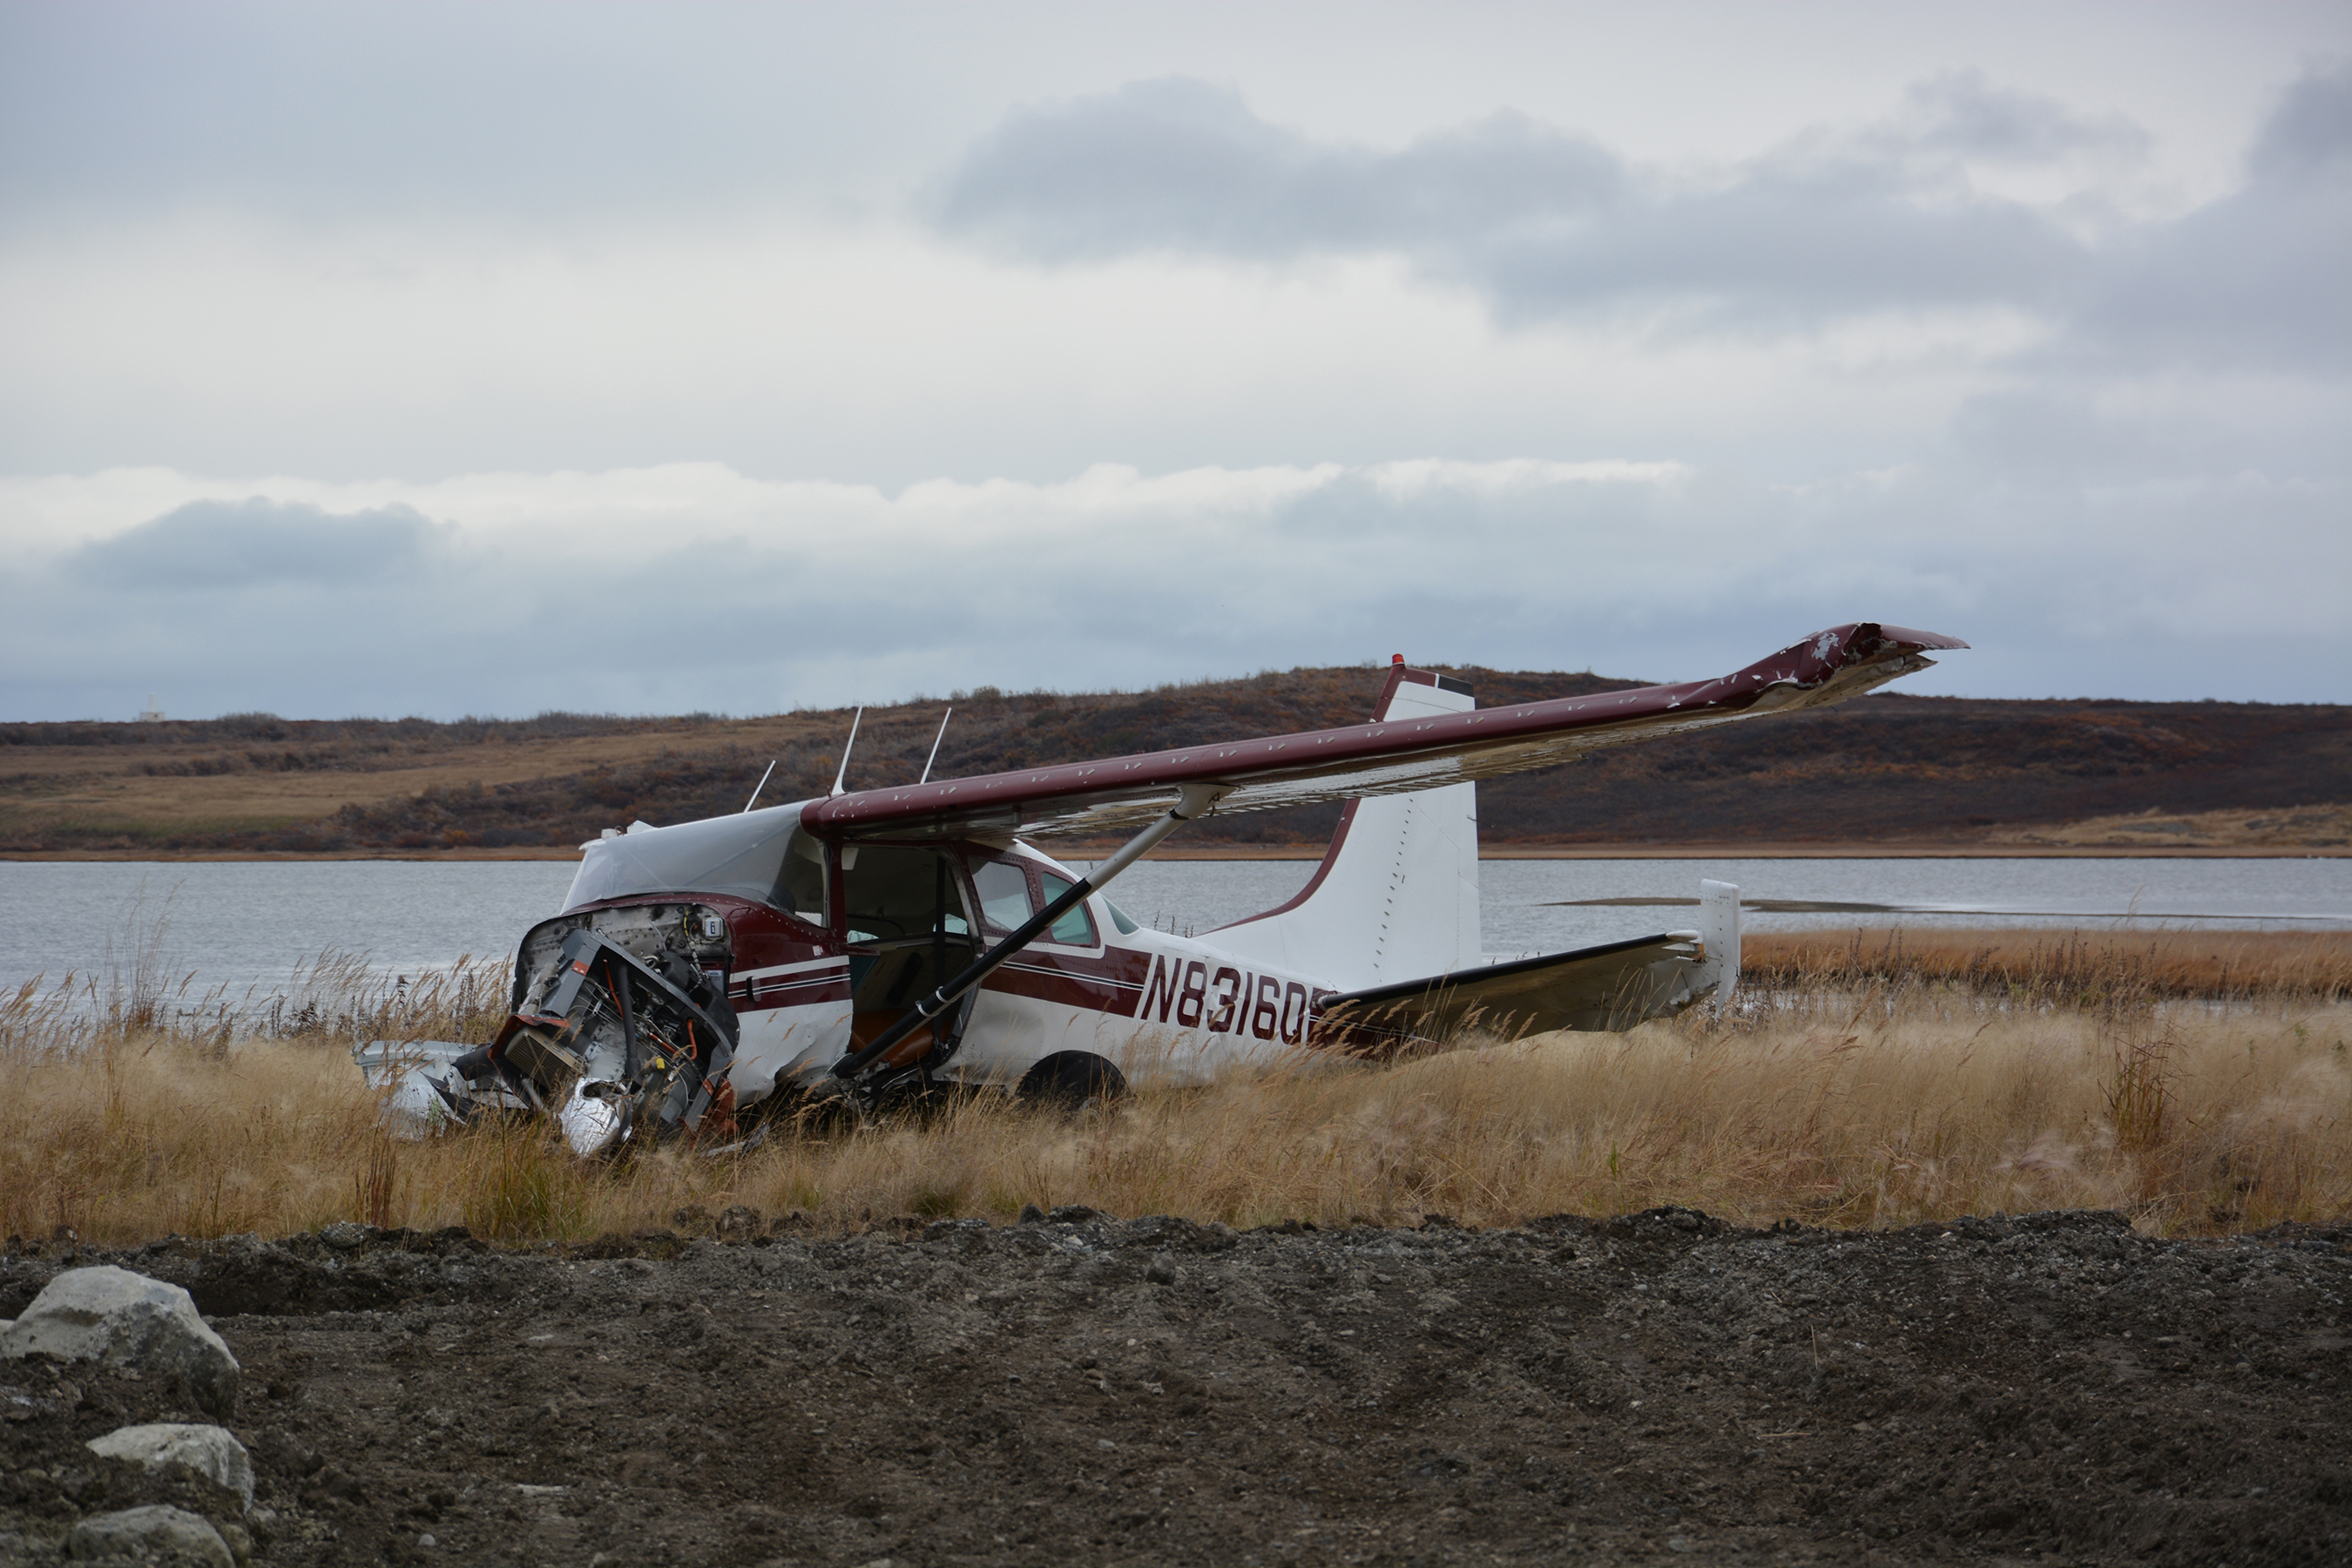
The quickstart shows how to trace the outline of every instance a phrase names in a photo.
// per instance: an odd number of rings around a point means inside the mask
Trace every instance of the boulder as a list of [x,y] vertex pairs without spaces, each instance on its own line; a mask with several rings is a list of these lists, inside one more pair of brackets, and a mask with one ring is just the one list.
[[165,1423],[126,1426],[88,1442],[87,1447],[101,1457],[137,1462],[152,1471],[176,1463],[239,1495],[242,1506],[251,1507],[256,1484],[248,1452],[230,1432],[221,1426],[197,1424]]
[[234,1555],[219,1532],[204,1518],[167,1505],[150,1505],[89,1517],[76,1525],[67,1542],[67,1556],[75,1561],[132,1560],[203,1565],[206,1568],[236,1568]]
[[148,1373],[172,1374],[184,1379],[202,1409],[225,1420],[235,1414],[241,1369],[234,1355],[201,1318],[184,1289],[117,1267],[104,1266],[72,1269],[57,1275],[0,1338],[0,1358],[13,1359],[43,1352],[67,1360],[96,1360]]

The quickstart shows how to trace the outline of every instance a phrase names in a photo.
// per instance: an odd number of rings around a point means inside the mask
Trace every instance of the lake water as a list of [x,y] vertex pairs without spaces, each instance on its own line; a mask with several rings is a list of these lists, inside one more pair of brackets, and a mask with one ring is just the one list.
[[[0,862],[0,984],[129,967],[136,933],[162,928],[158,951],[173,974],[194,974],[193,990],[282,986],[298,963],[331,949],[366,955],[386,973],[446,964],[462,954],[503,959],[530,924],[556,911],[573,873],[573,862]],[[1750,912],[1750,930],[1848,929],[1857,926],[2109,925],[2352,931],[2352,858],[1495,860],[1482,866],[1484,943],[1491,953],[1556,951],[1691,925],[1695,911],[1674,906],[1591,904],[1590,900],[1696,898],[1702,877],[1735,882],[1748,900],[1903,906],[1872,911]],[[1144,861],[1114,884],[1112,899],[1144,923],[1199,933],[1284,902],[1313,872],[1308,861]]]

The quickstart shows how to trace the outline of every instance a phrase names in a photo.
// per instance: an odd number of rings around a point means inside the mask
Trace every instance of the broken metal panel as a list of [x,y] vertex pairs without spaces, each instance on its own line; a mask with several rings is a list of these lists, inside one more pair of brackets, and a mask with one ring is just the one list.
[[366,1087],[384,1093],[379,1118],[383,1126],[396,1136],[413,1140],[428,1137],[465,1120],[467,1114],[453,1104],[452,1093],[464,1094],[481,1108],[525,1111],[531,1108],[521,1099],[497,1089],[482,1095],[472,1094],[452,1069],[458,1059],[480,1049],[479,1045],[430,1040],[370,1042],[352,1052]]
[[566,1135],[582,1152],[593,1152],[624,1137],[697,1131],[733,1056],[740,1026],[726,1002],[724,974],[715,981],[679,954],[664,953],[659,971],[593,929],[577,929],[565,937],[553,970],[525,999],[471,1077],[499,1076],[551,1103],[561,1103]]
[[1720,983],[1702,971],[1709,956],[1698,931],[1677,931],[1641,937],[1567,952],[1473,967],[1423,979],[1319,997],[1312,1038],[1315,1046],[1350,1055],[1381,1056],[1452,1043],[1466,1032],[1504,1039],[1555,1030],[1622,1031],[1651,1018],[1672,1016],[1717,991]]
[[490,1110],[554,1111],[574,1150],[592,1154],[624,1140],[698,1132],[716,1105],[715,1133],[731,1136],[733,1096],[728,1079],[740,1028],[727,998],[728,921],[705,905],[667,904],[633,908],[625,918],[562,917],[534,929],[522,944],[511,1015],[488,1045],[458,1048],[438,1042],[378,1042],[358,1053],[363,1078],[386,1091],[386,1123],[416,1136]]

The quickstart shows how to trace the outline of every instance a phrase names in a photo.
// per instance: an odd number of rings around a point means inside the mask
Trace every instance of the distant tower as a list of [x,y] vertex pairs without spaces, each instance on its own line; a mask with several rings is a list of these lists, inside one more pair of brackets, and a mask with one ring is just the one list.
[[156,705],[155,694],[150,693],[147,708],[141,711],[138,717],[141,721],[149,722],[163,721],[165,715]]

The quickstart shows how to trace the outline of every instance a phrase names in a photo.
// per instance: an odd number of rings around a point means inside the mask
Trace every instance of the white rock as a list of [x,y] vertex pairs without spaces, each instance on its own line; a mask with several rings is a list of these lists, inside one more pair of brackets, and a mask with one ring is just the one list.
[[234,1355],[201,1318],[184,1289],[118,1268],[103,1266],[68,1270],[57,1276],[0,1337],[0,1358],[13,1359],[41,1352],[69,1360],[96,1360],[145,1373],[173,1373],[184,1379],[205,1412],[225,1418],[234,1415],[241,1369]]
[[232,1434],[225,1428],[213,1425],[167,1423],[126,1426],[88,1442],[87,1447],[99,1456],[136,1462],[153,1471],[176,1463],[239,1495],[244,1507],[251,1507],[256,1484],[248,1453]]
[[206,1568],[235,1568],[234,1555],[219,1533],[204,1518],[167,1505],[150,1505],[90,1517],[75,1525],[67,1543],[67,1556],[77,1561],[131,1558],[202,1563]]

